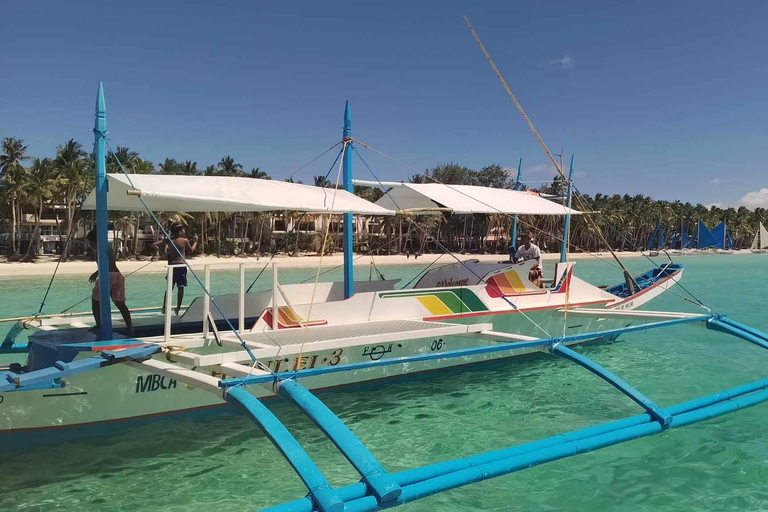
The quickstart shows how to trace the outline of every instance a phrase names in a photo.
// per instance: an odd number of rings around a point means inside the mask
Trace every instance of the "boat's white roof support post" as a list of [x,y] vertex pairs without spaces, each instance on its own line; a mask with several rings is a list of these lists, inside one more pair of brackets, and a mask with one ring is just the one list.
[[239,290],[238,313],[238,329],[241,334],[245,332],[245,285],[245,264],[240,262],[239,267]]
[[278,290],[279,286],[278,281],[278,264],[276,261],[273,265],[273,290],[272,288],[273,296],[272,321],[272,330],[278,330]]
[[100,81],[97,95],[95,125],[93,131],[95,136],[94,155],[96,169],[95,192],[96,196],[97,254],[99,285],[100,289],[99,300],[100,338],[106,340],[112,339],[111,301],[109,272],[110,272],[108,229],[108,208],[107,199],[108,189],[106,171],[106,112],[103,85]]
[[174,265],[167,265],[166,278],[167,280],[164,309],[165,307],[164,324],[164,342],[169,342],[171,334],[171,321],[173,281],[173,273]]
[[204,265],[204,285],[205,287],[203,301],[203,337],[205,342],[208,342],[209,330],[210,302],[210,265]]

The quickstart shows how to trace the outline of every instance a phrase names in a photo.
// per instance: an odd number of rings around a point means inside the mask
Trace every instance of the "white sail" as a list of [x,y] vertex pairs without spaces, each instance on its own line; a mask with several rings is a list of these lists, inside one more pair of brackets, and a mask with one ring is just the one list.
[[[758,234],[757,232],[750,247],[751,250],[755,250],[760,248],[760,232],[758,229]],[[760,228],[762,229],[763,228],[762,224],[760,224]]]
[[759,246],[760,249],[764,249],[768,248],[768,231],[760,222],[760,226],[759,237],[760,237]]

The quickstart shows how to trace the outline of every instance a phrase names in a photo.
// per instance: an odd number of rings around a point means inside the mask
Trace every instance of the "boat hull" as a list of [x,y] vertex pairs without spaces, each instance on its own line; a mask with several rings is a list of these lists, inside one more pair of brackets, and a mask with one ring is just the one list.
[[[119,427],[119,423],[204,410],[226,405],[222,399],[211,393],[127,364],[119,364],[64,379],[60,387],[14,391],[0,395],[0,451],[14,449],[16,434],[39,434],[66,429],[90,427],[108,431]],[[283,356],[261,361],[275,371],[346,364],[496,344],[483,338],[436,337],[376,345],[363,344],[331,350],[305,350],[299,359],[298,353],[287,353]],[[339,372],[302,379],[302,384],[314,391],[380,381],[410,375],[536,354],[540,350],[533,348],[519,348],[487,354],[376,367],[363,370]],[[562,335],[562,313],[556,310],[543,310],[525,313],[508,313],[459,319],[458,323],[493,323],[497,331],[543,335]],[[567,330],[569,334],[608,329],[627,324],[626,320],[574,317]],[[248,389],[259,399],[274,398],[274,393],[265,386],[252,386]],[[215,377],[224,378],[222,374],[213,373]],[[162,354],[158,359],[166,360]]]

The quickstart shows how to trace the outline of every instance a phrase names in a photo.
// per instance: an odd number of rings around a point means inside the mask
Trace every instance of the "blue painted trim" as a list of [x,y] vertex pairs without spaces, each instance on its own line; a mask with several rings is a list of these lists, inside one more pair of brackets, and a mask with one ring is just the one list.
[[[350,298],[354,293],[353,262],[353,216],[351,213],[343,214],[343,253],[344,275],[344,298]],[[343,136],[343,141],[349,141],[343,153],[343,159],[342,163],[343,171],[343,188],[350,193],[354,193],[354,188],[352,180],[353,165],[351,135],[351,116],[348,100],[345,106]]]
[[106,350],[97,356],[70,362],[57,361],[53,366],[48,367],[26,373],[18,374],[11,372],[6,372],[6,383],[0,383],[0,392],[8,392],[23,390],[29,386],[51,381],[55,381],[64,377],[87,372],[103,367],[129,360],[138,361],[145,360],[155,353],[160,352],[160,347],[156,345],[144,345],[112,352]]
[[[570,229],[571,215],[567,214],[565,217],[564,231],[563,238],[563,243],[561,249],[561,253],[560,262],[563,263],[567,261],[569,235]],[[567,191],[567,207],[571,209],[572,199],[573,178],[574,170],[574,155],[571,157],[568,182],[566,183]]]
[[669,426],[672,421],[672,417],[670,413],[659,406],[649,398],[625,381],[594,361],[571,349],[562,344],[556,344],[553,348],[553,352],[558,355],[562,356],[580,365],[607,382],[616,388],[646,410],[654,420],[659,422],[664,427]]
[[374,367],[440,359],[447,359],[526,348],[549,346],[556,342],[564,342],[581,341],[618,336],[622,334],[696,322],[704,322],[712,317],[708,315],[697,316],[651,323],[642,325],[575,335],[571,335],[561,338],[545,338],[529,341],[497,344],[486,346],[442,352],[437,352],[426,354],[340,365],[331,367],[321,367],[293,372],[283,372],[276,374],[219,380],[219,386],[224,388],[247,384],[252,384],[272,382],[276,378],[283,380],[303,378],[345,371],[361,370]]
[[313,421],[326,435],[359,473],[364,481],[371,489],[377,500],[381,503],[391,502],[399,497],[401,493],[401,488],[387,472],[379,462],[339,418],[320,400],[308,390],[293,380],[278,381],[277,388],[277,395],[293,403]]
[[242,410],[247,416],[251,418],[268,437],[297,473],[309,491],[312,499],[322,512],[341,512],[345,509],[343,502],[317,467],[306,452],[278,418],[263,404],[243,387],[229,389],[225,396],[226,401]]
[[103,339],[112,339],[111,301],[109,279],[108,209],[107,200],[108,186],[106,172],[106,147],[105,143],[106,129],[106,112],[103,85],[100,81],[97,96],[95,125],[93,130],[95,137],[95,149],[96,179],[95,183],[96,199],[98,272],[100,289],[100,334]]

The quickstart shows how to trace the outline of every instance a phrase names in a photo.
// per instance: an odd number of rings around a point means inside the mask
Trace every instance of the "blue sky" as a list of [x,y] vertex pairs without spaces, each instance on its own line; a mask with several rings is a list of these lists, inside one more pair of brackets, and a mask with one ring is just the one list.
[[[201,168],[230,154],[248,170],[257,166],[279,179],[286,176],[340,139],[344,100],[352,102],[353,136],[421,170],[450,160],[476,168],[495,162],[513,168],[522,156],[527,180],[548,180],[555,173],[476,46],[461,16],[467,14],[521,103],[551,149],[576,154],[577,188],[588,193],[637,193],[692,202],[736,204],[751,191],[754,203],[768,202],[768,170],[764,153],[768,139],[768,38],[763,24],[768,17],[768,2],[451,2],[143,2],[49,2],[5,2],[0,19],[0,135],[24,138],[33,156],[51,156],[56,146],[73,137],[90,146],[97,81],[104,80],[112,145],[127,146],[156,163],[167,157],[196,160]],[[374,154],[360,150],[380,179],[407,179],[413,172]],[[327,156],[295,175],[305,181],[328,170],[334,157]],[[357,161],[356,177],[371,178]]]

